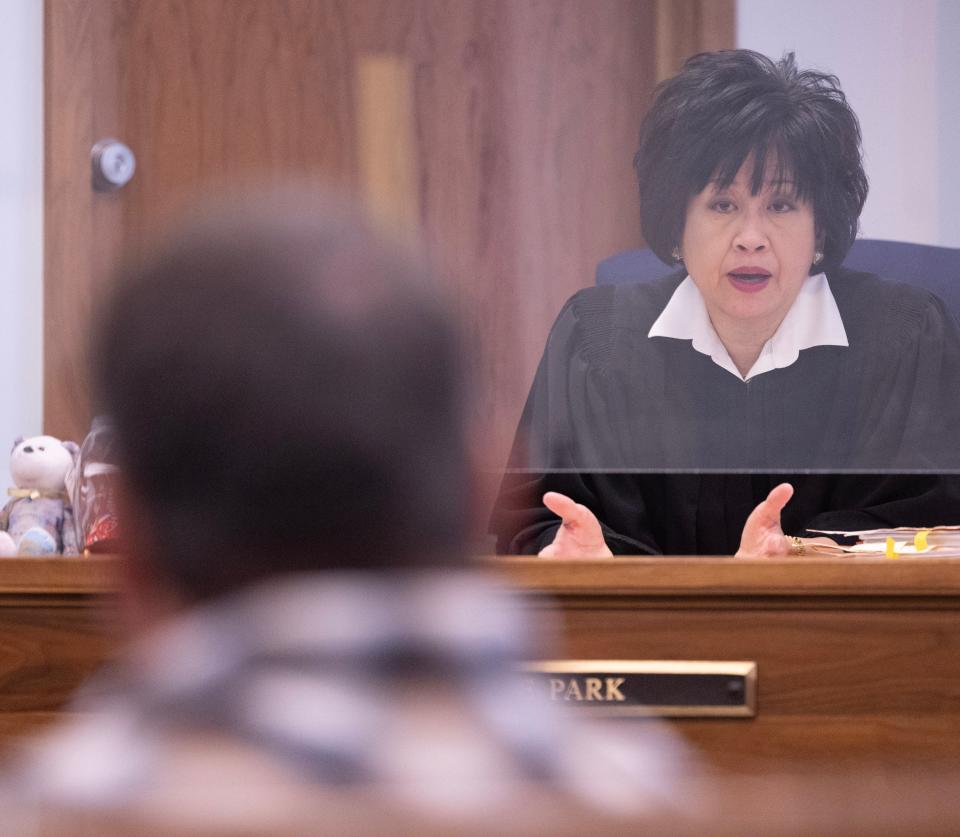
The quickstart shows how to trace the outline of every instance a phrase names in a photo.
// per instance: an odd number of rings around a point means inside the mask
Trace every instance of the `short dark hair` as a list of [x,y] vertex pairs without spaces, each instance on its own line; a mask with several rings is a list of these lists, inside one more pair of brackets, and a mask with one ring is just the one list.
[[115,421],[122,468],[134,498],[148,509],[158,553],[149,557],[155,571],[189,600],[203,599],[283,571],[398,568],[454,562],[462,558],[467,515],[469,475],[460,333],[437,295],[433,277],[401,248],[389,245],[353,216],[301,210],[277,214],[233,212],[200,222],[168,241],[138,266],[123,271],[101,316],[93,351],[99,404]]
[[[860,125],[835,76],[811,70],[798,70],[792,52],[777,62],[751,50],[725,50],[697,55],[687,60],[679,74],[660,84],[642,126],[639,148],[634,159],[640,193],[642,232],[650,248],[666,263],[672,263],[671,250],[680,243],[688,201],[715,179],[721,189],[730,184],[747,158],[754,159],[751,185],[756,195],[767,176],[775,180],[793,179],[797,196],[812,202],[819,245],[825,256],[819,268],[829,270],[841,264],[857,235],[859,219],[869,188],[862,161]],[[765,171],[776,160],[776,172]]]

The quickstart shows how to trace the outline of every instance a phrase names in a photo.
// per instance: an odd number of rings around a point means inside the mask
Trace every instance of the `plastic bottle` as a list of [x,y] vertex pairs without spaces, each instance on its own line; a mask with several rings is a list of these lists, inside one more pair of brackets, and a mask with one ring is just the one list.
[[113,426],[109,418],[101,415],[94,418],[89,432],[83,442],[74,468],[67,481],[73,508],[78,544],[82,552],[115,552],[118,545],[118,527],[116,503],[115,480],[117,469],[115,462],[115,436]]

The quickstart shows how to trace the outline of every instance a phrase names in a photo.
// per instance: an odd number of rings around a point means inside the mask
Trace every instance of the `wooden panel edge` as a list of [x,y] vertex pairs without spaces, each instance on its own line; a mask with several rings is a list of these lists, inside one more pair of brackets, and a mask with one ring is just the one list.
[[117,559],[113,556],[82,557],[78,556],[58,556],[46,558],[21,557],[0,560],[0,594],[97,594],[114,592],[117,588]]
[[546,560],[533,557],[507,557],[483,559],[483,565],[508,582],[529,590],[555,594],[612,595],[731,595],[858,596],[960,596],[960,560],[947,558],[921,558],[906,560],[855,558],[817,558],[735,559],[728,557],[622,557],[582,560]]

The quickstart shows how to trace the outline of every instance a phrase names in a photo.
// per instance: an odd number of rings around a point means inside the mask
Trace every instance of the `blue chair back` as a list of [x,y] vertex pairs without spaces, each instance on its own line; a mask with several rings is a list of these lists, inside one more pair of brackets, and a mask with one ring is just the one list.
[[[855,270],[865,271],[925,288],[937,295],[956,316],[960,317],[960,249],[883,240],[857,239],[844,262],[845,267]],[[649,249],[625,251],[599,262],[596,272],[596,284],[618,284],[626,282],[651,281],[666,275],[676,269],[662,263]]]

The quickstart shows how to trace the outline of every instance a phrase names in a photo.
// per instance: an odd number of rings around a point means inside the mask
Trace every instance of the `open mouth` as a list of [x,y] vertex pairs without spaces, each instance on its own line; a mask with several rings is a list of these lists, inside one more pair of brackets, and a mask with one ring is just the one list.
[[750,293],[758,292],[765,288],[771,278],[772,274],[768,271],[752,268],[734,270],[727,274],[732,285],[737,289],[743,292]]

